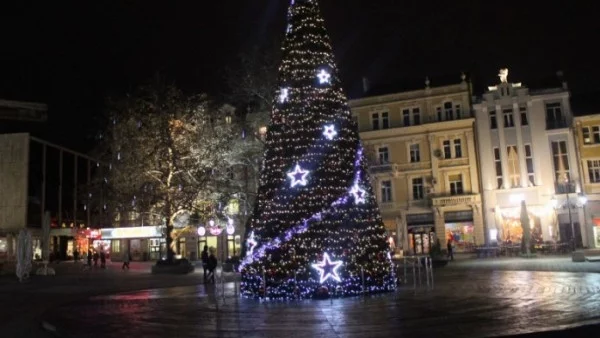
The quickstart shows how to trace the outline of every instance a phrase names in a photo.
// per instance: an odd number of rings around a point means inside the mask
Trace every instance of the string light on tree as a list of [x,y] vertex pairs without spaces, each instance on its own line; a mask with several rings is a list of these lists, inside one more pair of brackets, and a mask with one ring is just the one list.
[[323,135],[329,140],[333,140],[333,138],[337,135],[337,131],[335,129],[335,125],[331,124],[330,125],[326,125],[324,128]]
[[249,236],[247,240],[248,251],[247,252],[247,256],[251,256],[253,253],[254,249],[258,243],[257,242],[254,237],[254,232],[252,231]]
[[306,178],[309,173],[309,171],[307,170],[303,170],[300,166],[299,164],[296,164],[294,171],[290,172],[286,175],[291,178],[291,186],[292,188],[298,185],[306,186],[307,182]]
[[323,284],[326,280],[330,278],[338,282],[341,282],[341,278],[338,274],[337,269],[342,266],[343,262],[341,261],[331,261],[328,253],[323,253],[323,261],[320,263],[312,264],[313,268],[317,270],[320,274],[320,283]]
[[324,69],[321,69],[317,76],[319,79],[319,83],[322,84],[330,84],[331,74]]

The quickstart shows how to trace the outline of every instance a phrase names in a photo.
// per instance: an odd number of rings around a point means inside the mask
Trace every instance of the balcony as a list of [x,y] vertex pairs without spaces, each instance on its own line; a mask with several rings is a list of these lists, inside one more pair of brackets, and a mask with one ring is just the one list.
[[370,165],[369,170],[372,175],[383,174],[388,174],[395,175],[412,171],[417,171],[431,169],[431,161],[422,161],[424,162],[406,163],[401,164],[393,163],[378,163]]
[[549,120],[551,119],[546,119],[546,129],[548,130],[557,129],[568,128],[568,126],[566,118],[562,117],[562,118],[555,119]]
[[433,207],[444,207],[449,206],[468,205],[477,204],[481,203],[481,199],[480,194],[472,194],[470,195],[458,195],[448,196],[432,197],[431,199]]
[[398,165],[394,163],[376,163],[369,166],[369,172],[374,175],[379,174],[393,174],[397,172],[398,170]]

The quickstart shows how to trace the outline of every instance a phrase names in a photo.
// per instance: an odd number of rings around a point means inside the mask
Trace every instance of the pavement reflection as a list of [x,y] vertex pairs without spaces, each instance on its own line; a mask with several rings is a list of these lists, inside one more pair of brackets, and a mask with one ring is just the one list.
[[448,269],[436,272],[436,289],[415,291],[405,286],[395,293],[363,298],[363,297],[318,301],[278,302],[261,302],[237,297],[237,284],[226,283],[225,298],[215,296],[214,286],[187,286],[97,297],[63,306],[46,314],[45,319],[55,325],[70,337],[120,337],[134,335],[146,337],[334,337],[396,337],[400,336],[481,337],[509,335],[539,331],[556,330],[580,325],[600,323],[600,274],[516,271],[460,271]]

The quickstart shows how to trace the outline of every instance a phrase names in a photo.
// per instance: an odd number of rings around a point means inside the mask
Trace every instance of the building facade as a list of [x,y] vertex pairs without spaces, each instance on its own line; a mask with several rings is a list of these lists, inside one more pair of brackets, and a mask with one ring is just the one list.
[[581,178],[578,166],[576,147],[571,126],[573,120],[566,83],[561,87],[533,91],[517,83],[511,83],[507,80],[508,70],[500,70],[500,83],[492,87],[474,104],[483,196],[486,243],[519,242],[522,236],[521,217],[521,202],[525,201],[534,240],[539,243],[545,241],[575,241],[579,247],[587,241],[586,234],[581,231],[584,223],[581,194]]
[[444,250],[448,239],[453,240],[456,251],[467,251],[484,241],[481,200],[474,127],[475,123],[472,116],[469,85],[463,76],[460,84],[430,88],[428,80],[424,89],[379,96],[375,96],[349,101],[353,116],[358,124],[360,135],[369,158],[373,189],[376,193],[381,213],[392,245],[406,254],[427,254],[437,242]]
[[600,248],[600,114],[575,117],[574,122],[574,130],[581,173],[583,199],[588,201],[584,205],[585,219],[583,231],[588,241],[583,244],[591,248]]

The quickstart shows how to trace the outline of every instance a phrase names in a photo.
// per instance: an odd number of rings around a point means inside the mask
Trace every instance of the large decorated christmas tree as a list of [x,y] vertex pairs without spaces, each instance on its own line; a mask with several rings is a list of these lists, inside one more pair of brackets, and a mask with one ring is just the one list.
[[395,286],[389,251],[384,228],[370,184],[365,160],[356,124],[352,119],[345,95],[342,90],[330,42],[316,0],[292,0],[288,14],[288,26],[282,48],[282,61],[279,71],[279,80],[266,140],[266,147],[257,202],[252,219],[247,230],[245,256],[242,262],[242,292],[244,296],[274,299],[299,299],[323,296],[344,296],[393,290]]

